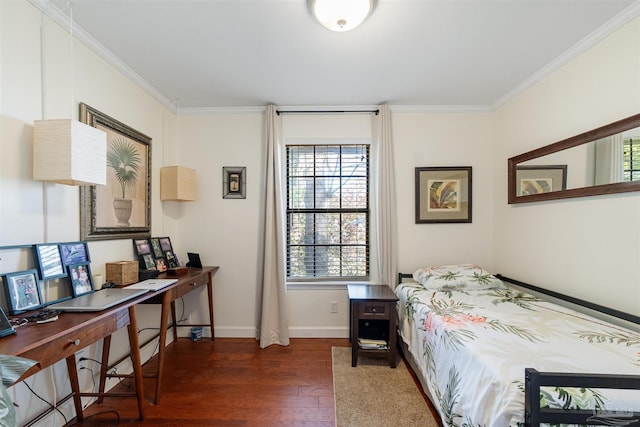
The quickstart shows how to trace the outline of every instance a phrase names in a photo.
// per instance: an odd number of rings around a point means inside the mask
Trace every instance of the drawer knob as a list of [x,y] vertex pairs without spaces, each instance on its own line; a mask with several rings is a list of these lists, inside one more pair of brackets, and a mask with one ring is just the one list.
[[372,308],[372,312],[376,312],[378,310],[376,308]]
[[79,340],[81,339],[77,339],[73,341],[73,344],[77,346],[79,346],[81,341]]

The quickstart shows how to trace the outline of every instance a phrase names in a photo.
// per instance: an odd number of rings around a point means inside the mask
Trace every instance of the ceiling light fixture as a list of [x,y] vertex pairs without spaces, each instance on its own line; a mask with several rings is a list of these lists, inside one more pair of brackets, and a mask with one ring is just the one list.
[[360,25],[371,13],[373,9],[375,0],[308,0],[308,5],[312,14],[319,23],[330,30],[338,32],[343,32],[351,30]]

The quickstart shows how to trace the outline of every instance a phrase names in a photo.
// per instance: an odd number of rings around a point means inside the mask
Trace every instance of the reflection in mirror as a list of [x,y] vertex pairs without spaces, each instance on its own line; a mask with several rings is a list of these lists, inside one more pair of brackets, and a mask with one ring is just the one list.
[[519,203],[635,191],[640,191],[640,113],[627,118],[541,148],[508,159],[508,203]]

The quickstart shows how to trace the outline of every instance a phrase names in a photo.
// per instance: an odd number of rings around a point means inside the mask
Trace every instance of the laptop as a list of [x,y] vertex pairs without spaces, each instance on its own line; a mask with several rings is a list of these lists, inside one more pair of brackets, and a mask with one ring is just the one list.
[[0,308],[0,337],[2,337],[13,334],[16,332],[12,325],[11,325],[2,308]]
[[153,291],[157,291],[162,289],[177,282],[177,279],[148,279],[125,287],[125,289],[140,289]]
[[92,293],[53,304],[48,306],[47,309],[53,309],[63,311],[77,311],[82,312],[101,311],[144,294],[148,291],[144,289],[107,288]]

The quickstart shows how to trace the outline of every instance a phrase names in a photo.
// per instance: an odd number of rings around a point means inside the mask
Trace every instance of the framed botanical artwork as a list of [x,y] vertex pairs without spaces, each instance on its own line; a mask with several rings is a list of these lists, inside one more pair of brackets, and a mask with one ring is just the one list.
[[94,288],[91,274],[90,265],[89,263],[82,263],[84,264],[68,265],[68,273],[70,278],[73,297],[77,297],[83,295],[94,292]]
[[516,167],[516,196],[524,196],[566,190],[567,165],[532,165],[522,166],[520,165]]
[[415,172],[415,223],[472,223],[472,167],[416,167]]
[[91,261],[89,252],[88,247],[86,242],[69,242],[65,243],[61,243],[59,244],[62,260],[65,266],[78,264],[83,263],[88,263]]
[[80,120],[107,133],[107,184],[103,186],[80,186],[80,231],[82,240],[100,240],[149,237],[151,224],[151,138],[81,102],[80,107]]
[[41,308],[44,303],[41,295],[41,291],[37,275],[37,270],[32,269],[18,272],[10,273],[3,276],[3,280],[7,299],[8,307],[10,314],[18,314],[30,310]]
[[38,267],[38,270],[40,274],[40,279],[46,280],[68,276],[63,264],[59,244],[34,244],[34,250]]
[[246,167],[223,167],[223,198],[228,199],[246,199]]

